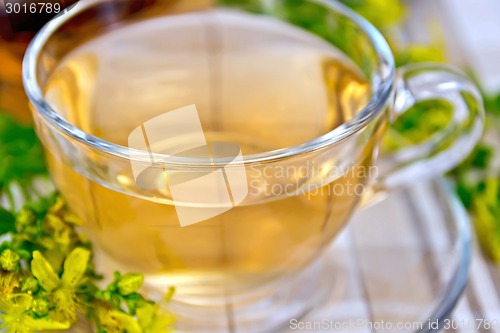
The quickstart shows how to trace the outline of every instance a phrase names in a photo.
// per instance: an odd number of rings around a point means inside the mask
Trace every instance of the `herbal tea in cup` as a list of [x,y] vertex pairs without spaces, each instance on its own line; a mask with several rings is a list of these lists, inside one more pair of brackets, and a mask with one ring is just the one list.
[[[285,321],[269,317],[269,308],[294,317],[312,308],[325,292],[319,280],[332,278],[310,266],[347,222],[368,189],[385,188],[410,180],[405,174],[425,175],[436,162],[449,169],[458,161],[438,162],[457,147],[451,145],[437,152],[394,164],[389,173],[377,174],[377,152],[389,120],[390,111],[402,113],[411,105],[393,105],[394,69],[392,55],[377,30],[337,3],[318,1],[252,1],[248,2],[172,1],[151,1],[81,2],[78,7],[48,24],[32,43],[25,60],[25,83],[53,180],[75,213],[85,221],[85,231],[107,258],[123,269],[145,273],[147,287],[159,291],[173,284],[177,289],[175,300],[184,304],[194,319],[194,307],[207,315],[209,307],[230,301],[238,323],[248,331],[274,329]],[[474,144],[482,128],[482,113],[475,88],[455,70],[429,66],[401,71],[400,82],[424,82],[426,91],[443,98],[449,95],[439,80],[458,82],[453,89],[470,94],[468,113],[452,133]],[[311,299],[281,297],[280,291],[298,289],[296,276],[306,276],[299,282],[310,291]],[[422,101],[422,85],[409,84],[396,91],[396,99],[411,95]],[[416,168],[414,162],[420,162],[424,170]],[[463,148],[460,159],[468,153]]]

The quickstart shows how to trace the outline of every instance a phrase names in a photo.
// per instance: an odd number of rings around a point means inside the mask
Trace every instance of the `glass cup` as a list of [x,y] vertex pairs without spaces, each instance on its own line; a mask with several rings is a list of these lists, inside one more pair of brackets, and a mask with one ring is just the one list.
[[[75,213],[85,222],[84,228],[106,261],[106,267],[145,273],[147,292],[160,293],[170,286],[177,287],[172,306],[184,331],[229,331],[260,332],[273,331],[313,309],[327,294],[335,275],[321,259],[322,250],[333,240],[359,206],[390,189],[446,172],[467,156],[482,134],[484,115],[480,93],[459,70],[436,64],[411,65],[396,71],[391,51],[380,33],[365,20],[337,2],[320,0],[122,1],[81,1],[73,10],[51,21],[35,36],[25,56],[23,76],[38,134],[45,148],[48,166],[54,183]],[[424,142],[390,154],[378,154],[388,125],[418,102],[434,99],[445,100],[454,110],[449,124]]]

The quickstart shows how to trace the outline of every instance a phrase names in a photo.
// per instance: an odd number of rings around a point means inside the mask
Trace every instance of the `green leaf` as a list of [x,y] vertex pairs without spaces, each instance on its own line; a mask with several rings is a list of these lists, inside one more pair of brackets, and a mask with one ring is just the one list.
[[500,116],[500,94],[493,96],[485,95],[484,98],[485,107],[487,111],[496,116]]
[[3,163],[0,163],[0,191],[6,188],[12,181],[19,181],[23,183],[38,175],[46,174],[46,170],[42,148],[37,138],[33,127],[18,123],[10,116],[0,112],[0,142],[3,142],[0,146],[0,159]]
[[[494,214],[485,200],[479,199],[475,201],[473,214],[474,216],[474,223],[476,228],[478,239],[482,249],[487,256],[495,262],[500,263],[500,230],[498,230],[500,226],[497,219],[498,215]],[[497,210],[500,210],[497,205]]]
[[128,311],[130,314],[135,315],[138,308],[142,307],[146,304],[148,303],[144,297],[140,294],[136,293],[131,294],[123,297],[123,299],[126,305],[127,305]]
[[134,273],[129,273],[120,277],[120,278],[117,284],[118,290],[120,294],[126,296],[138,291],[141,288],[144,281],[144,277],[142,274]]
[[457,194],[463,204],[467,210],[470,210],[473,206],[473,191],[470,187],[463,183],[459,182],[458,182],[456,186],[456,188]]
[[66,259],[64,263],[64,271],[61,280],[64,287],[72,288],[76,288],[82,283],[84,279],[84,275],[87,269],[90,256],[90,251],[84,248],[79,247],[74,249],[69,255]]
[[420,144],[429,139],[436,133],[445,129],[452,119],[454,106],[449,101],[436,99],[419,101],[412,107],[396,119],[390,126],[390,130],[384,139],[384,148],[390,151],[396,151],[404,148],[409,145],[415,145]]
[[482,144],[481,144],[477,146],[477,147],[473,152],[471,156],[471,161],[472,167],[478,168],[481,169],[485,169],[489,166],[491,161],[494,154],[493,148]]
[[57,276],[49,262],[48,262],[38,250],[33,253],[33,259],[31,263],[31,269],[33,274],[37,279],[44,290],[50,292],[54,290],[60,286],[60,280],[58,276]]
[[410,45],[407,45],[404,49],[400,50],[395,50],[394,52],[396,64],[398,67],[413,63],[432,62],[446,62],[446,57],[442,45],[425,45],[414,44]]
[[8,233],[12,233],[16,232],[15,223],[16,220],[14,215],[2,207],[0,207],[0,236],[5,234]]
[[400,0],[342,0],[342,2],[356,11],[363,16],[378,28],[382,28],[389,27],[398,23],[405,17],[405,9]]

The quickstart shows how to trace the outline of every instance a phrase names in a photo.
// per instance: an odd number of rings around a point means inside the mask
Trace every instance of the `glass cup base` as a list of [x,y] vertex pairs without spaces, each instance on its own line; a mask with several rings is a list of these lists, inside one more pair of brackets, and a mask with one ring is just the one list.
[[[292,319],[299,320],[314,310],[321,307],[326,300],[330,299],[343,290],[345,277],[335,262],[329,256],[323,255],[311,264],[293,275],[266,284],[259,288],[255,288],[250,292],[235,296],[221,297],[224,293],[220,293],[218,297],[194,297],[185,291],[194,288],[203,288],[203,282],[199,280],[198,285],[188,286],[183,285],[177,286],[173,283],[176,288],[173,298],[168,305],[168,310],[175,314],[176,320],[175,327],[179,332],[192,333],[263,333],[278,332],[289,327]],[[170,275],[163,278],[157,276],[153,280],[146,276],[143,292],[150,298],[156,300],[161,299],[172,284],[172,279]],[[97,265],[108,269],[118,270],[123,269],[100,251]]]
[[[187,298],[183,298],[181,294],[175,296],[168,308],[175,314],[177,319],[176,326],[180,332],[200,332],[226,333],[231,332],[260,333],[275,332],[290,326],[291,318],[298,320],[320,305],[331,295],[332,291],[337,284],[333,274],[333,265],[322,257],[299,273],[286,279],[279,280],[249,293],[232,297],[219,298],[214,300],[206,299],[202,302]],[[164,286],[153,286],[149,285],[146,292],[153,298],[158,295],[158,290],[165,290]]]

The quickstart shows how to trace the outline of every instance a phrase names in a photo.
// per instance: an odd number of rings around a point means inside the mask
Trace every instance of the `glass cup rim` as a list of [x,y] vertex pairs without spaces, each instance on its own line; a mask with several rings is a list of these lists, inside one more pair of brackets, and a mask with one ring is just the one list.
[[[102,2],[97,0],[78,1],[74,9],[49,21],[36,35],[28,46],[23,62],[23,82],[27,96],[34,108],[33,112],[41,115],[46,122],[60,133],[69,138],[73,139],[90,148],[117,157],[141,163],[149,163],[153,160],[164,165],[191,167],[202,167],[227,166],[229,158],[199,158],[165,155],[131,148],[101,139],[82,130],[64,119],[46,102],[38,82],[38,74],[37,67],[38,59],[45,44],[60,27],[84,10]],[[385,66],[382,76],[374,75],[370,83],[373,94],[370,100],[360,112],[353,118],[330,131],[304,143],[287,147],[255,154],[243,155],[243,162],[232,162],[231,166],[242,164],[268,163],[290,157],[298,156],[340,143],[365,127],[383,111],[386,103],[391,94],[395,75],[395,61],[389,46],[381,32],[365,19],[346,6],[336,1],[324,0],[308,0],[322,5],[346,17],[357,25],[368,38],[380,64],[375,72],[383,70],[379,67]]]

